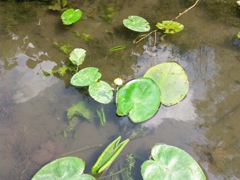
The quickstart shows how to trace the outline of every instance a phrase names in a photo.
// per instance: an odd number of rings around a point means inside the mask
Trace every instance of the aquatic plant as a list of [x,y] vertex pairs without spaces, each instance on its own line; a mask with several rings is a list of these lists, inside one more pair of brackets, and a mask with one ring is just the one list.
[[157,144],[152,147],[151,154],[152,160],[148,160],[144,162],[141,166],[141,173],[144,180],[156,180],[160,179],[169,180],[175,179],[196,180],[206,180],[206,178],[201,168],[198,164],[189,154],[182,150],[176,147],[168,145],[162,144]]
[[184,28],[184,26],[180,23],[173,21],[162,21],[162,23],[157,23],[156,26],[158,29],[163,30],[165,34],[174,34],[183,30]]
[[148,22],[143,18],[139,16],[129,16],[128,19],[124,19],[123,22],[124,26],[133,31],[140,32],[148,32],[150,30],[150,26]]
[[72,63],[78,67],[78,66],[82,64],[85,58],[86,54],[86,50],[81,48],[75,48],[70,54],[69,58]]
[[112,48],[109,49],[109,52],[113,52],[121,50],[123,50],[127,47],[124,45],[120,45],[116,46]]
[[53,10],[60,11],[67,6],[68,2],[68,0],[58,0],[52,5],[48,6],[48,7],[49,10]]
[[238,38],[240,39],[240,32],[238,32],[237,37]]
[[105,126],[106,124],[106,119],[103,105],[100,109],[101,110],[97,110],[97,114],[100,120],[102,126]]
[[70,43],[66,43],[65,45],[65,43],[53,42],[54,45],[60,49],[63,53],[68,54],[72,51],[73,47]]
[[73,179],[71,180],[78,179],[90,180],[94,180],[96,179],[92,176],[87,174],[83,174],[83,172],[85,168],[85,163],[82,159],[75,157],[62,157],[64,158],[60,158],[53,161],[43,167],[33,176],[32,180],[60,179],[64,180],[68,180]]
[[64,25],[70,25],[76,22],[80,19],[82,15],[82,11],[79,9],[73,10],[75,9],[70,8],[72,9],[69,9],[63,12],[61,16],[62,21]]
[[119,137],[115,139],[112,143],[107,146],[103,152],[99,157],[98,159],[92,168],[92,173],[94,174],[98,174],[100,173],[110,166],[112,163],[118,156],[123,149],[127,144],[129,141],[129,139],[127,139],[123,141],[120,143],[121,137],[120,135]]

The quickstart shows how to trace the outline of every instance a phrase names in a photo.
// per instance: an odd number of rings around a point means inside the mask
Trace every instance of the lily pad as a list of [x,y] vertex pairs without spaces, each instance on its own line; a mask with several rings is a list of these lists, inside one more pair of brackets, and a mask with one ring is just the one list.
[[161,93],[161,102],[166,106],[170,106],[176,104],[182,100],[186,95],[188,91],[189,87],[189,84],[188,79],[186,73],[182,67],[178,64],[174,62],[165,62],[152,67],[145,73],[144,77],[147,77],[153,79],[158,85],[160,89]]
[[160,180],[158,179],[167,180],[174,180],[172,179],[181,180],[179,179],[186,180],[205,180],[206,178],[201,168],[198,164],[189,154],[182,150],[176,147],[162,144],[159,144],[152,147],[151,154],[153,160],[148,160],[143,163],[141,167],[141,173],[144,180]]
[[73,180],[95,180],[95,178],[90,175],[86,174],[83,174],[84,169],[85,167],[85,163],[82,159],[75,157],[63,157],[65,158],[60,158],[51,162],[50,163],[46,165],[37,172],[32,179],[33,180],[43,180],[50,179]]
[[86,50],[85,50],[81,48],[75,48],[70,54],[69,58],[70,60],[73,64],[78,66],[82,64],[85,58],[86,54]]
[[129,16],[128,19],[124,19],[123,22],[124,26],[131,30],[138,32],[146,32],[150,30],[150,26],[148,22],[143,18],[139,16]]
[[103,171],[110,166],[112,162],[116,159],[122,150],[127,144],[129,141],[129,139],[123,140],[120,144],[121,136],[120,136],[116,139],[110,144],[106,147],[102,154],[101,154],[96,162],[92,168],[92,173],[95,174],[101,173]]
[[156,24],[157,28],[162,29],[160,30],[164,30],[164,33],[169,34],[174,34],[183,30],[184,29],[184,25],[175,21],[162,21],[162,23],[158,23]]
[[101,74],[98,70],[100,69],[93,67],[88,67],[86,68],[85,68],[81,70],[72,76],[70,83],[74,86],[88,86],[97,81],[101,78]]
[[98,81],[100,82],[92,83],[89,87],[89,93],[92,98],[98,102],[103,104],[107,104],[111,102],[113,98],[113,94],[112,87],[107,83],[103,81]]
[[159,108],[160,104],[161,94],[158,86],[152,79],[148,78],[139,78],[131,81],[126,84],[117,92],[116,99],[117,109],[117,113],[119,116],[123,116],[129,114],[130,119],[134,122],[136,122],[136,123],[145,121],[152,117],[157,111]]
[[79,9],[73,10],[75,9],[70,8],[72,9],[69,9],[63,12],[61,16],[61,18],[63,22],[63,24],[68,25],[70,25],[76,22],[80,19],[82,15],[82,11]]

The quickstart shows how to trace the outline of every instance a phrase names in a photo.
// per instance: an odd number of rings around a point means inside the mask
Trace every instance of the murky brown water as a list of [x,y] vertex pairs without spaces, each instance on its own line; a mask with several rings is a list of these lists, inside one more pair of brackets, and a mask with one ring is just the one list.
[[[2,2],[0,8],[0,40],[1,44],[0,59],[0,179],[8,180],[17,179],[30,179],[44,164],[65,154],[90,146],[88,150],[75,153],[69,155],[80,157],[86,161],[88,172],[104,147],[116,137],[121,135],[125,138],[131,136],[132,130],[143,129],[143,137],[133,139],[124,150],[120,159],[124,159],[126,154],[132,153],[138,156],[134,179],[141,179],[139,166],[149,155],[149,151],[155,143],[164,143],[182,148],[194,157],[202,167],[209,179],[240,179],[240,134],[239,130],[240,122],[240,57],[239,48],[233,45],[232,39],[239,31],[239,25],[234,25],[216,19],[203,4],[181,17],[179,21],[185,25],[185,31],[167,38],[165,42],[160,43],[156,51],[152,51],[148,41],[133,46],[132,40],[138,35],[127,30],[122,25],[122,20],[130,15],[139,15],[146,18],[152,23],[165,19],[171,19],[184,10],[183,3],[152,0],[150,1],[114,1],[116,9],[112,19],[108,22],[100,17],[105,17],[104,10],[104,1],[88,1],[77,3],[83,11],[83,16],[81,20],[72,26],[66,27],[61,24],[60,13],[49,12],[46,7],[29,3],[19,4]],[[71,44],[73,48],[83,48],[87,50],[87,56],[82,67],[92,66],[99,68],[103,79],[111,84],[116,77],[120,77],[126,81],[143,75],[148,68],[161,62],[170,61],[176,61],[184,67],[188,75],[190,83],[190,89],[186,98],[177,105],[170,107],[161,107],[158,113],[150,120],[142,124],[134,125],[130,123],[126,117],[121,118],[116,116],[114,103],[104,106],[108,125],[102,127],[97,116],[96,112],[101,106],[90,98],[84,89],[77,89],[69,85],[70,73],[63,77],[58,77],[53,75],[45,76],[43,72],[50,70],[55,66],[59,66],[69,58],[55,46],[53,42]],[[68,126],[66,113],[69,106],[83,100],[91,109],[94,115],[92,122],[83,121],[76,130],[76,138],[72,138],[71,133],[68,138],[64,138],[62,131]],[[127,45],[125,50],[110,54],[109,49],[120,44]],[[89,43],[77,36],[75,30],[80,34],[87,33],[91,35],[92,39]],[[117,163],[109,168],[108,172],[119,171]],[[120,179],[118,175],[113,179]],[[127,132],[123,131],[127,126]],[[86,16],[92,14],[91,18]]]

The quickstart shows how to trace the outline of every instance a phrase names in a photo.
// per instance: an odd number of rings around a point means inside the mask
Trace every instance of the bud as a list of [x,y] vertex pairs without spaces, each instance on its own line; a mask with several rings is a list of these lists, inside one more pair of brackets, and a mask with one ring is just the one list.
[[118,86],[119,86],[123,84],[123,80],[121,78],[117,78],[114,80],[114,84]]

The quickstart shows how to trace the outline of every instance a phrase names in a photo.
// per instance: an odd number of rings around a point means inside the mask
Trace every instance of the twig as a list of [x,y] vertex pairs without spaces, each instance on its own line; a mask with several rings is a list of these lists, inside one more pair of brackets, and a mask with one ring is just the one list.
[[87,146],[83,148],[73,151],[72,151],[58,155],[61,156],[65,156],[79,152],[87,150],[94,148],[101,147],[102,146],[100,143],[99,145],[89,146]]
[[196,0],[196,2],[190,7],[181,13],[178,13],[180,14],[171,20],[174,21],[189,11],[195,7],[200,0]]

